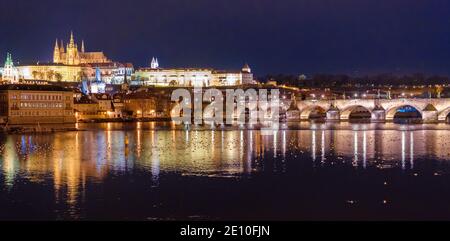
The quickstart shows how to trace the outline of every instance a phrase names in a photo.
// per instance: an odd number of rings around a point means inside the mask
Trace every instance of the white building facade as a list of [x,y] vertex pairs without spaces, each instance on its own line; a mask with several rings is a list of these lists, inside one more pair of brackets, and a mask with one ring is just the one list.
[[221,71],[208,68],[159,68],[158,60],[153,57],[150,68],[143,68],[136,70],[136,71],[133,77],[134,81],[132,82],[135,84],[151,86],[175,86],[198,87],[221,86],[232,86],[246,84],[253,84],[254,82],[253,75],[247,63],[240,71]]

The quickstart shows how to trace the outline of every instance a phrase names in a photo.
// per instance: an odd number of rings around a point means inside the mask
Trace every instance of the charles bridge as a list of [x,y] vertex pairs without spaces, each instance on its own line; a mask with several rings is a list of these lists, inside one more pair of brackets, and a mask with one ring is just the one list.
[[450,112],[450,98],[422,98],[401,98],[397,99],[347,99],[325,100],[306,100],[296,101],[296,108],[285,108],[288,113],[288,118],[304,120],[309,120],[312,113],[320,112],[325,113],[327,121],[345,121],[349,120],[352,113],[363,110],[369,112],[371,116],[371,121],[376,122],[393,121],[394,118],[398,110],[405,107],[412,107],[420,113],[423,122],[429,123],[446,121],[446,119]]
[[[359,114],[364,113],[364,118],[370,118],[370,122],[392,122],[396,117],[397,113],[406,107],[417,112],[423,123],[428,123],[445,122],[450,116],[450,98],[392,98],[387,99],[381,98],[328,99],[311,99],[301,100],[295,99],[293,94],[289,99],[289,93],[285,93],[280,97],[279,108],[280,113],[285,113],[288,120],[293,121],[304,121],[314,119],[318,114],[327,121],[348,121]],[[170,113],[171,116],[180,116],[180,110],[179,101],[171,104]],[[212,110],[210,109],[203,112],[204,117],[210,117],[214,115]],[[203,107],[205,108],[210,102],[204,102]],[[237,108],[233,116],[237,116]]]

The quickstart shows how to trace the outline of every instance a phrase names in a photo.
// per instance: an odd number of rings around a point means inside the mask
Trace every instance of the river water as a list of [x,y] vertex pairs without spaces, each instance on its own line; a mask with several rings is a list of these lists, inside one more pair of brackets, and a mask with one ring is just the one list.
[[137,123],[77,124],[79,131],[57,132],[49,134],[0,134],[0,220],[64,220],[68,219],[97,220],[309,220],[450,219],[450,124],[409,125],[389,124],[312,123],[288,124],[277,130],[264,131],[242,127],[207,128],[193,127],[188,130],[170,123]]

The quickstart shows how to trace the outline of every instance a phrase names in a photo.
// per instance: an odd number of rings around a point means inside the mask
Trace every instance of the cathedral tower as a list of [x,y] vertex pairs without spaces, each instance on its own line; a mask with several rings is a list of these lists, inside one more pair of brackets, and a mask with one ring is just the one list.
[[78,53],[78,49],[76,44],[75,43],[73,35],[73,32],[71,32],[70,40],[68,45],[67,46],[66,50],[67,58],[67,64],[70,65],[77,65],[80,63]]
[[71,65],[75,65],[95,63],[110,63],[111,61],[101,52],[85,52],[85,44],[83,40],[81,43],[81,49],[78,49],[78,45],[75,41],[74,36],[72,31],[70,34],[70,38],[67,44],[65,46],[62,40],[60,42],[56,41],[54,48],[53,58],[53,62],[58,64]]
[[[64,44],[63,40],[60,40],[60,52],[61,54],[65,53]],[[62,62],[62,57],[61,60]]]
[[56,39],[54,50],[53,57],[53,62],[56,63],[61,63],[61,56],[60,49],[58,45],[58,40]]

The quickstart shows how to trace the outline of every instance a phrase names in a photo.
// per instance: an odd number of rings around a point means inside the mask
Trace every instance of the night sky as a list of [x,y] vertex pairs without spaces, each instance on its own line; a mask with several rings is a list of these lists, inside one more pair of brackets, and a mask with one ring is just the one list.
[[161,67],[213,67],[221,69],[238,69],[247,61],[258,75],[270,73],[327,73],[370,74],[383,72],[400,73],[412,73],[419,72],[441,74],[450,74],[450,1],[446,0],[159,0],[54,0],[0,0],[0,56],[2,65],[7,51],[11,52],[15,61],[51,61],[55,38],[63,38],[67,42],[70,31],[74,31],[76,41],[85,40],[87,51],[103,50],[110,59],[125,62],[132,62],[136,67],[147,66],[152,56],[159,57]]

